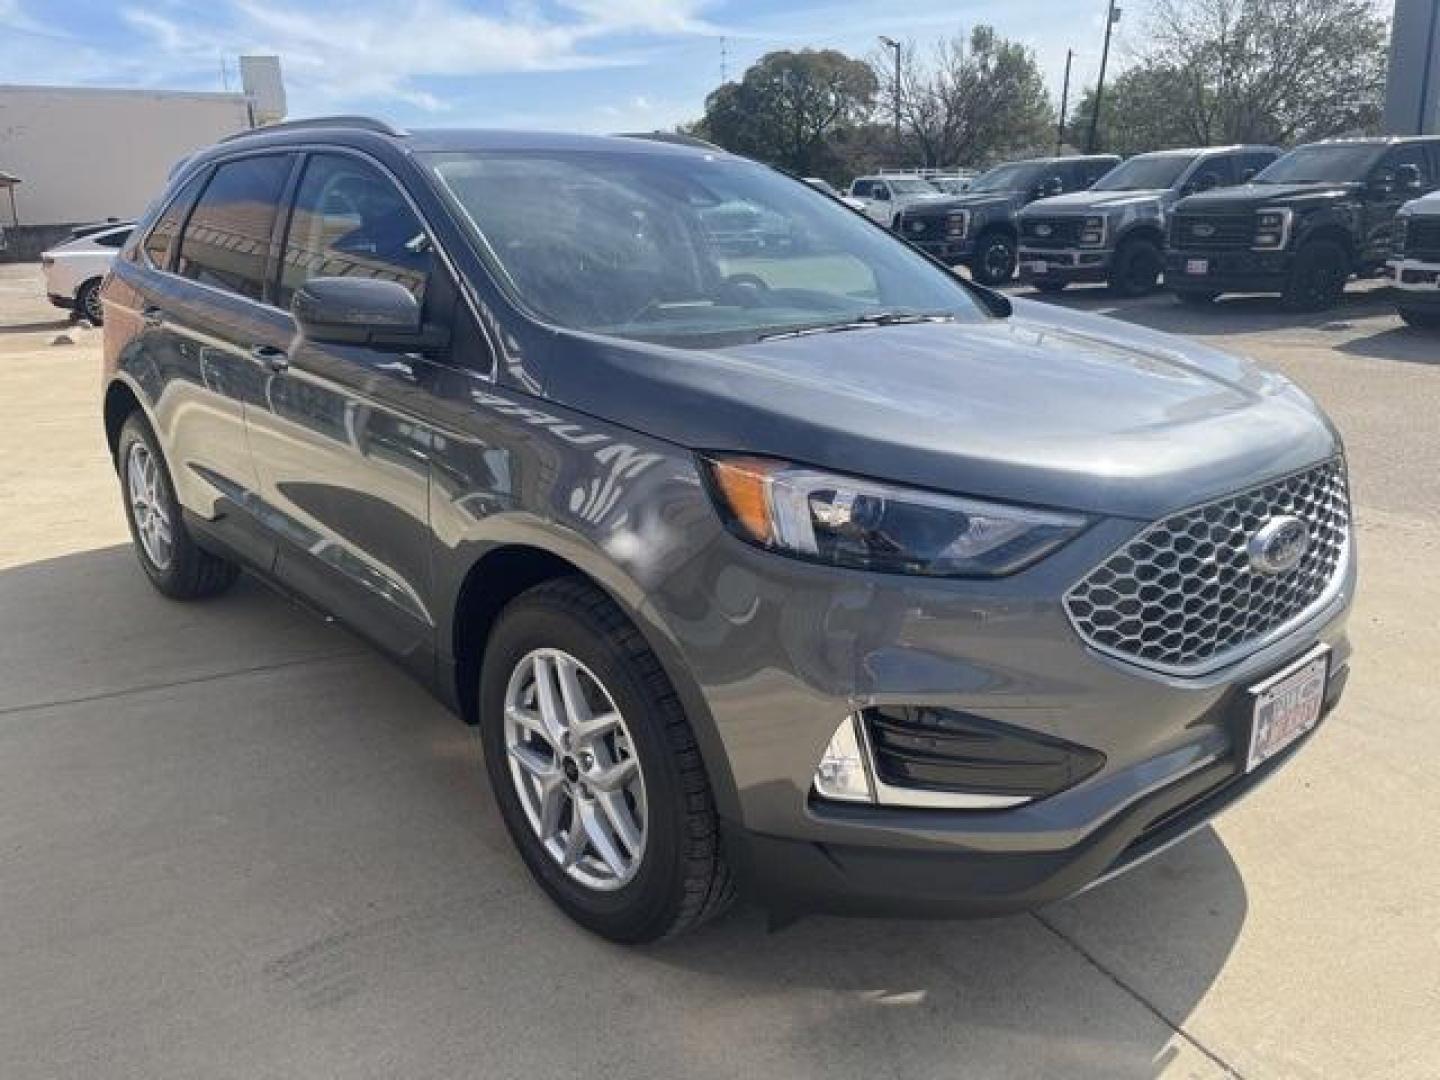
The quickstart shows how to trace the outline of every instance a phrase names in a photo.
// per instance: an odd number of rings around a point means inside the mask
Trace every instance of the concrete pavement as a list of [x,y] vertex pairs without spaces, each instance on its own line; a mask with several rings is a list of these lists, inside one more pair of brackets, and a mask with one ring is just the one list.
[[[1436,784],[1440,596],[1435,530],[1440,513],[1440,341],[1406,332],[1375,298],[1360,297],[1334,317],[1296,321],[1258,302],[1193,313],[1162,297],[1119,309],[1125,316],[1262,356],[1317,393],[1346,432],[1361,517],[1362,591],[1353,624],[1358,662],[1346,703],[1292,766],[1216,826],[1126,877],[1033,916],[977,923],[808,921],[771,935],[748,909],[691,938],[646,950],[619,950],[571,926],[530,883],[497,820],[471,733],[375,653],[248,580],[220,600],[181,606],[154,595],[132,560],[99,428],[97,331],[72,331],[76,345],[47,345],[63,328],[40,296],[35,267],[0,267],[0,502],[0,1077],[552,1077],[1432,1077],[1440,1073],[1440,790]],[[1060,302],[1109,311],[1104,295],[1078,290]]]

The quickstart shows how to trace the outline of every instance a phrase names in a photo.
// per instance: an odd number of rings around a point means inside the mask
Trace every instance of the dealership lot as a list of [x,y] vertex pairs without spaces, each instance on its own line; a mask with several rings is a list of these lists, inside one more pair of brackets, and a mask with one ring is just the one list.
[[609,946],[574,927],[531,886],[485,791],[472,734],[380,658],[345,634],[248,581],[220,601],[180,607],[154,595],[133,562],[99,425],[99,331],[69,328],[45,302],[34,265],[0,267],[0,644],[0,1076],[557,1076],[1067,1076],[1426,1077],[1440,1069],[1440,856],[1436,849],[1440,626],[1440,544],[1440,338],[1404,329],[1373,287],[1357,288],[1338,312],[1290,316],[1269,299],[1224,300],[1212,310],[1182,309],[1166,296],[1118,304],[1100,290],[1074,289],[1055,302],[1101,311],[1249,354],[1289,374],[1319,398],[1346,434],[1359,517],[1362,587],[1352,623],[1357,655],[1347,701],[1309,748],[1270,785],[1209,829],[1128,876],[1036,915],[979,923],[805,921],[774,934],[748,909],[688,940],[635,952]]

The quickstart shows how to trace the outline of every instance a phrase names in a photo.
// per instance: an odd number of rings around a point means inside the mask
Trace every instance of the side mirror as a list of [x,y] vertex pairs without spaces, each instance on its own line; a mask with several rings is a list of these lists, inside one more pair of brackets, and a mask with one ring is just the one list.
[[1058,176],[1052,176],[1043,183],[1042,188],[1042,192],[1045,197],[1052,197],[1060,195],[1064,192],[1064,184],[1062,179]]
[[1257,168],[1249,167],[1242,170],[1239,179],[1241,184],[1249,184],[1258,173]]
[[1417,165],[1408,163],[1399,166],[1394,172],[1394,183],[1400,190],[1413,191],[1421,189],[1423,185],[1423,179],[1421,171]]
[[395,351],[434,351],[445,346],[445,335],[440,329],[423,326],[419,303],[410,291],[395,281],[351,277],[318,277],[305,282],[293,295],[291,309],[303,339],[316,343],[359,345]]

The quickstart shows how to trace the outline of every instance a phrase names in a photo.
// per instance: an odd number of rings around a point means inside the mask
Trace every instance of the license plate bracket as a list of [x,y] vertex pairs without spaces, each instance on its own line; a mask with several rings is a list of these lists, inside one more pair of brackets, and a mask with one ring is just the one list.
[[1209,269],[1209,259],[1187,259],[1185,266],[1185,271],[1187,275],[1196,276],[1203,276],[1208,275]]
[[1316,727],[1320,722],[1328,680],[1331,656],[1328,646],[1318,646],[1295,663],[1249,690],[1251,704],[1245,770],[1250,772],[1294,743]]

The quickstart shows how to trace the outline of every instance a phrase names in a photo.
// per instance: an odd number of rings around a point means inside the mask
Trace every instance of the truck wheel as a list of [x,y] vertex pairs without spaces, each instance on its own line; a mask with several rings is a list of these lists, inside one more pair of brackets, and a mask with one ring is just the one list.
[[1417,328],[1430,329],[1440,328],[1440,311],[1414,308],[1401,305],[1397,307],[1400,317],[1409,325]]
[[1136,238],[1122,243],[1114,258],[1109,278],[1109,289],[1114,295],[1125,298],[1138,298],[1152,293],[1157,289],[1164,266],[1162,254],[1158,246],[1148,239]]
[[1333,241],[1317,240],[1306,244],[1298,252],[1282,297],[1283,306],[1288,310],[1300,312],[1314,312],[1326,310],[1339,304],[1350,273],[1350,259],[1344,248]]
[[987,286],[996,286],[1006,284],[1014,277],[1017,263],[1017,253],[1015,241],[1004,231],[993,230],[982,235],[977,244],[977,252],[971,265],[971,271],[976,281]]
[[1174,295],[1181,304],[1192,307],[1206,307],[1213,304],[1220,294],[1217,290],[1174,289]]
[[566,914],[591,931],[618,942],[639,943],[679,934],[722,912],[734,898],[733,880],[721,849],[716,808],[695,738],[674,688],[641,635],[612,600],[582,577],[566,577],[545,582],[520,595],[504,609],[486,645],[479,681],[480,733],[488,775],[506,826],[533,878]]

